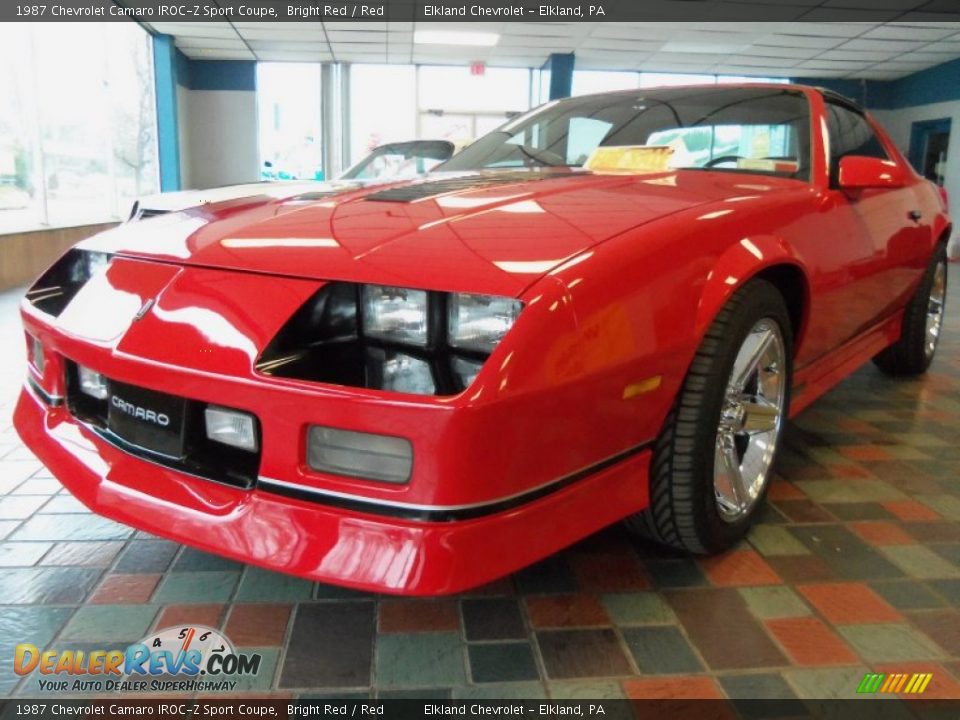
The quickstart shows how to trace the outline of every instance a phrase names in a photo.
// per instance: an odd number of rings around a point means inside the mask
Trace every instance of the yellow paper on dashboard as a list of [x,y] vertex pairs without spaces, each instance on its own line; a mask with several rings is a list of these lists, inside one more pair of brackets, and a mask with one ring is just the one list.
[[666,172],[670,169],[669,164],[674,152],[674,148],[663,145],[627,145],[625,146],[601,146],[596,148],[585,163],[584,168],[598,174],[646,174]]

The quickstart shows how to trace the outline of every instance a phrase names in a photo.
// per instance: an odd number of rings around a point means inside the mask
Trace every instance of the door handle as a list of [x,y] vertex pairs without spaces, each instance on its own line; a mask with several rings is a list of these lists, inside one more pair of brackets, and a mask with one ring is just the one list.
[[909,218],[915,222],[919,222],[922,217],[922,212],[918,210],[911,210],[908,214]]

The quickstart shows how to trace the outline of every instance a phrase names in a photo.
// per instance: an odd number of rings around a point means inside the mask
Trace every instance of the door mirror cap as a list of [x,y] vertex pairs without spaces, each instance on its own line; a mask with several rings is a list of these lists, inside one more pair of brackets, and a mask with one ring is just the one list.
[[839,168],[839,186],[844,189],[857,190],[872,188],[893,188],[902,187],[905,183],[904,170],[893,161],[871,157],[851,155],[841,158]]

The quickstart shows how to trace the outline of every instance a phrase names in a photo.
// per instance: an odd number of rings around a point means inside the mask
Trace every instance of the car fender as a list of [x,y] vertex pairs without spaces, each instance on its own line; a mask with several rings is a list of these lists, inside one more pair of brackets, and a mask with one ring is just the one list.
[[[694,330],[696,337],[701,340],[720,311],[735,292],[750,280],[769,268],[782,265],[791,265],[799,269],[805,279],[804,303],[802,317],[806,318],[809,299],[809,272],[787,240],[781,237],[772,235],[755,235],[744,238],[728,247],[717,259],[707,276],[701,292],[697,309]],[[795,342],[799,343],[803,327],[802,323],[796,334]]]

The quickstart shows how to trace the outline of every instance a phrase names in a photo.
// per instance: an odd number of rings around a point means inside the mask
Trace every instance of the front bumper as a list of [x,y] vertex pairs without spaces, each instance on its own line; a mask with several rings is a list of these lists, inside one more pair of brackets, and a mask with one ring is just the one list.
[[641,447],[551,485],[546,492],[526,496],[502,509],[495,508],[479,517],[446,521],[410,520],[324,504],[324,500],[282,496],[258,486],[244,490],[201,479],[140,459],[115,447],[76,420],[63,406],[52,406],[29,384],[22,392],[15,413],[14,423],[22,439],[69,491],[94,512],[133,527],[207,551],[263,567],[320,581],[378,592],[415,595],[432,595],[456,592],[494,580],[548,555],[646,506],[650,451]]

